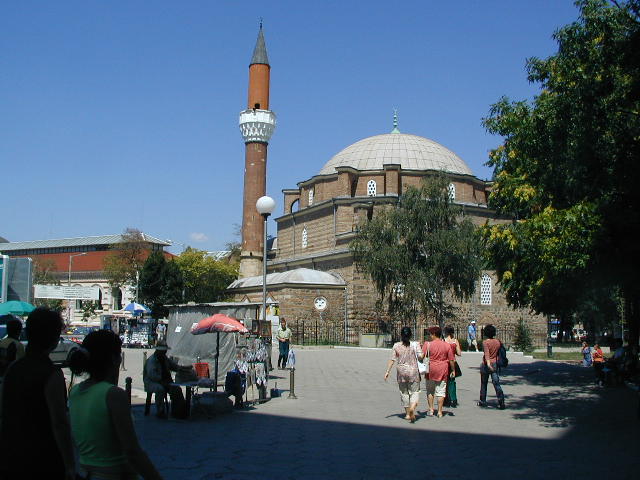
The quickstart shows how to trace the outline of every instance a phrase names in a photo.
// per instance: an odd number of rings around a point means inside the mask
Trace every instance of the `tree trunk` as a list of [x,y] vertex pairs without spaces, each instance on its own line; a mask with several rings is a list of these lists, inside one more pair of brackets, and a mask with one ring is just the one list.
[[624,289],[623,291],[625,308],[625,325],[628,329],[628,342],[630,346],[638,346],[640,333],[640,296],[633,289]]

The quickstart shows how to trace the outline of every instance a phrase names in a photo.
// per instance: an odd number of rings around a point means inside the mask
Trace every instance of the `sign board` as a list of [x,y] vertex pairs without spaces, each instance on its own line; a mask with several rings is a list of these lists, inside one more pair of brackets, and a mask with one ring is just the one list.
[[92,287],[82,286],[70,286],[48,285],[34,285],[34,295],[36,298],[59,299],[95,300],[99,300],[100,289],[96,286]]
[[33,262],[31,258],[27,257],[15,257],[9,258],[5,265],[7,272],[7,295],[6,299],[9,301],[13,300],[33,303]]
[[9,257],[5,255],[0,255],[0,303],[3,303],[7,301],[8,272]]

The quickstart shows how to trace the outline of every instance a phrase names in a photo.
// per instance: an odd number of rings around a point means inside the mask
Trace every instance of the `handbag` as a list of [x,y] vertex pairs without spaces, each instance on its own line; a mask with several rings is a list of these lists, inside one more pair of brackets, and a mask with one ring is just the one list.
[[454,367],[455,376],[456,378],[462,376],[462,373],[457,361],[455,361]]
[[428,373],[428,365],[426,365],[422,362],[419,359],[417,352],[415,348],[415,344],[411,347],[413,348],[417,363],[419,375],[421,376]]

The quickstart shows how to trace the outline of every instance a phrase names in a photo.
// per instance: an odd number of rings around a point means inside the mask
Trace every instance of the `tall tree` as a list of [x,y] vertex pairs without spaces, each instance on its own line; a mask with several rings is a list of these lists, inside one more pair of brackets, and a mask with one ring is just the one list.
[[546,59],[531,58],[527,62],[529,81],[540,84],[541,92],[532,102],[501,100],[493,106],[484,123],[489,132],[504,137],[504,143],[490,153],[489,165],[494,167],[494,184],[489,203],[501,213],[514,215],[514,222],[508,225],[487,227],[484,232],[490,256],[511,304],[532,307],[535,311],[565,316],[576,310],[584,293],[607,287],[619,287],[625,301],[632,342],[637,343],[640,308],[640,282],[635,265],[640,264],[640,244],[633,233],[640,228],[640,207],[637,194],[640,175],[636,160],[640,157],[640,1],[614,2],[603,0],[581,0],[576,2],[580,11],[579,19],[554,33],[559,46],[557,53]]
[[443,176],[426,179],[421,189],[409,188],[402,195],[397,204],[377,213],[372,219],[361,226],[358,236],[350,245],[357,267],[371,278],[382,301],[386,301],[389,314],[413,319],[420,314],[427,316],[434,311],[441,328],[447,318],[453,315],[452,299],[466,299],[473,294],[480,273],[482,258],[479,239],[475,233],[475,228],[459,207],[452,203],[447,188],[448,183]]
[[149,248],[149,244],[145,240],[144,236],[140,230],[133,228],[127,228],[122,235],[122,241],[115,244],[111,247],[111,252],[104,258],[104,272],[105,276],[112,287],[118,287],[136,284],[137,276],[141,270],[145,260],[146,252]]
[[217,261],[207,255],[207,252],[189,247],[174,260],[182,272],[184,283],[184,301],[205,302],[211,302],[218,301],[224,298],[224,291],[231,282],[237,278],[238,271],[237,265],[229,264],[225,262]]
[[155,318],[165,318],[168,314],[167,304],[179,303],[182,299],[183,281],[182,274],[177,264],[173,261],[167,261],[161,252],[155,251],[147,259],[144,264],[140,274],[139,285],[139,300],[151,308],[152,314]]

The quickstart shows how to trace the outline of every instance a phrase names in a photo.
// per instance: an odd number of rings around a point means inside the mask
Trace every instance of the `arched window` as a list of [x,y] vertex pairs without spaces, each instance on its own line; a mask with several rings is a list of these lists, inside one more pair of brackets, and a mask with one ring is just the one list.
[[119,287],[114,287],[112,290],[112,306],[113,310],[121,310],[122,308],[122,298],[123,300],[122,292]]
[[373,180],[369,180],[367,184],[367,195],[370,196],[376,196],[377,190],[377,186],[375,181]]
[[455,200],[456,196],[456,188],[454,184],[452,183],[451,182],[448,186],[448,195],[450,200],[453,201]]
[[308,235],[306,227],[304,227],[302,233],[302,239],[301,244],[302,248],[307,248],[308,242]]
[[492,281],[491,276],[485,273],[481,276],[480,295],[480,305],[491,305],[492,301]]
[[314,197],[314,190],[315,189],[311,188],[308,193],[308,205],[311,206],[313,205]]

